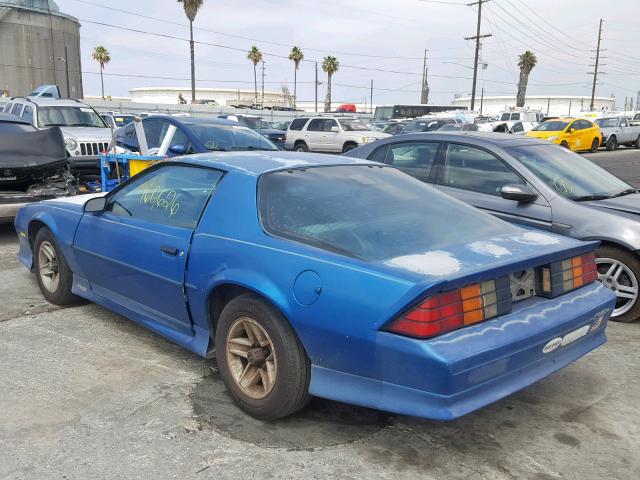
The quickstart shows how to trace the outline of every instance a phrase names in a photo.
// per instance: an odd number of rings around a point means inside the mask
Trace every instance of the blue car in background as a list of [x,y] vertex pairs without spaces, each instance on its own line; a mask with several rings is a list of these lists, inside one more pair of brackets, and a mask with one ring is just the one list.
[[[173,125],[177,129],[167,154],[170,157],[188,154],[203,153],[211,151],[241,151],[262,150],[269,151],[278,149],[271,141],[247,127],[241,126],[236,122],[215,118],[177,117],[155,114],[141,119],[143,125],[147,142],[149,148],[159,148],[169,127]],[[116,145],[132,151],[139,151],[139,144],[134,123],[130,124],[116,131]]]
[[270,140],[282,150],[284,150],[284,147],[286,135],[286,130],[275,129],[270,123],[256,116],[232,114],[225,114],[218,117],[221,118],[230,120],[252,129]]
[[605,327],[615,304],[615,295],[598,281],[593,254],[597,244],[520,228],[460,202],[391,167],[360,159],[278,151],[194,155],[155,164],[109,193],[51,200],[24,206],[15,220],[21,262],[34,272],[45,299],[60,306],[85,298],[127,317],[205,357],[216,355],[220,373],[230,395],[243,410],[260,419],[277,419],[301,409],[312,395],[408,415],[440,419],[456,418],[502,398],[575,361],[606,341]]

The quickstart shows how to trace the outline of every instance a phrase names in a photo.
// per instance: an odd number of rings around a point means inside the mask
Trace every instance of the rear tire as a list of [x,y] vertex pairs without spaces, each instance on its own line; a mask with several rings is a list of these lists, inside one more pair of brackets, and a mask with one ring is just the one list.
[[344,145],[342,151],[343,154],[357,148],[358,144],[348,143]]
[[568,142],[566,141],[562,141],[560,145],[562,147],[568,149],[570,148]]
[[55,238],[51,231],[48,228],[44,227],[38,231],[34,244],[33,253],[33,259],[37,280],[41,291],[46,300],[51,303],[61,306],[75,304],[80,302],[80,298],[73,294],[71,291],[73,280],[73,275]]
[[615,136],[612,136],[607,139],[606,146],[606,150],[609,151],[613,151],[617,149],[618,148],[618,144],[617,140]]
[[[640,277],[640,261],[632,252],[613,246],[606,245],[599,248],[596,252],[596,263],[598,268],[599,280],[608,288],[614,291],[618,297],[612,320],[625,323],[632,322],[640,318],[640,302],[638,296]],[[635,295],[633,299],[627,298],[630,295]],[[621,294],[627,297],[619,297]]]
[[305,142],[299,142],[294,145],[294,151],[299,152],[308,152],[309,150]]
[[640,149],[640,134],[637,139],[636,139],[634,143],[633,141],[633,145],[636,149]]
[[288,322],[277,309],[256,294],[248,293],[236,297],[227,304],[221,314],[216,328],[215,343],[220,374],[230,395],[238,406],[253,417],[263,420],[275,420],[289,415],[304,407],[309,400],[308,388],[310,379],[310,362],[303,347],[294,331]]
[[600,145],[600,143],[598,139],[596,138],[594,138],[592,142],[590,152],[595,153],[598,149]]

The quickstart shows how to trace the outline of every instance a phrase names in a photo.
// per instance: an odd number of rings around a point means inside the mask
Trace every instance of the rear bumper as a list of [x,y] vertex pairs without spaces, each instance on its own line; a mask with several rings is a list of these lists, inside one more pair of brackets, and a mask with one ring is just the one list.
[[[376,347],[377,378],[364,377],[313,366],[310,394],[402,414],[444,420],[457,418],[503,398],[545,377],[580,358],[606,341],[605,328],[615,302],[614,296],[598,282],[553,300],[529,299],[508,315],[459,330],[428,341],[418,341],[380,331]],[[582,328],[588,329],[588,333],[570,342],[567,335]],[[562,346],[560,341],[565,338],[568,342]]]

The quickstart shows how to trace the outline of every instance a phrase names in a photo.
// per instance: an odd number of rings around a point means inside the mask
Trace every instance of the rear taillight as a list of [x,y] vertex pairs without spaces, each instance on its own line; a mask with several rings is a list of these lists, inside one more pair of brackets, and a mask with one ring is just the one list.
[[472,284],[456,290],[439,294],[428,298],[387,325],[386,330],[399,334],[419,338],[428,338],[443,334],[459,328],[486,320],[508,312],[511,308],[511,299],[508,277],[503,277],[498,279]]
[[537,292],[539,295],[552,298],[562,294],[593,282],[598,279],[598,273],[596,268],[594,251],[593,252],[556,262],[540,267],[537,282]]

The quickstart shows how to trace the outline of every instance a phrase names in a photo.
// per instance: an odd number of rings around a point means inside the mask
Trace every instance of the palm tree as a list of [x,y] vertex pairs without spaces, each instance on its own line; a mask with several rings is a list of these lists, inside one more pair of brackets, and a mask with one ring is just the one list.
[[198,12],[203,3],[204,0],[178,0],[179,3],[183,3],[184,10],[190,25],[190,47],[191,69],[191,84],[192,102],[196,100],[195,93],[195,58],[194,51],[193,28],[193,23]]
[[101,84],[102,100],[105,100],[104,88],[103,73],[104,65],[110,62],[111,59],[109,51],[103,46],[96,46],[93,51],[92,58],[100,64]]
[[325,112],[329,112],[331,109],[331,83],[332,75],[338,71],[339,67],[339,62],[336,57],[332,56],[326,56],[323,61],[322,66],[323,71],[327,73],[327,93],[325,101]]
[[288,58],[294,62],[294,107],[296,106],[297,96],[297,71],[299,67],[300,62],[304,59],[304,55],[301,49],[296,46],[294,46],[291,51]]
[[520,69],[520,73],[518,85],[518,89],[516,103],[516,107],[524,107],[527,86],[530,73],[537,63],[537,59],[534,53],[528,50],[519,56],[518,66]]
[[249,59],[253,64],[254,70],[255,104],[256,105],[258,104],[258,100],[257,77],[257,64],[261,61],[263,56],[262,53],[256,45],[252,46],[247,55],[247,59]]

